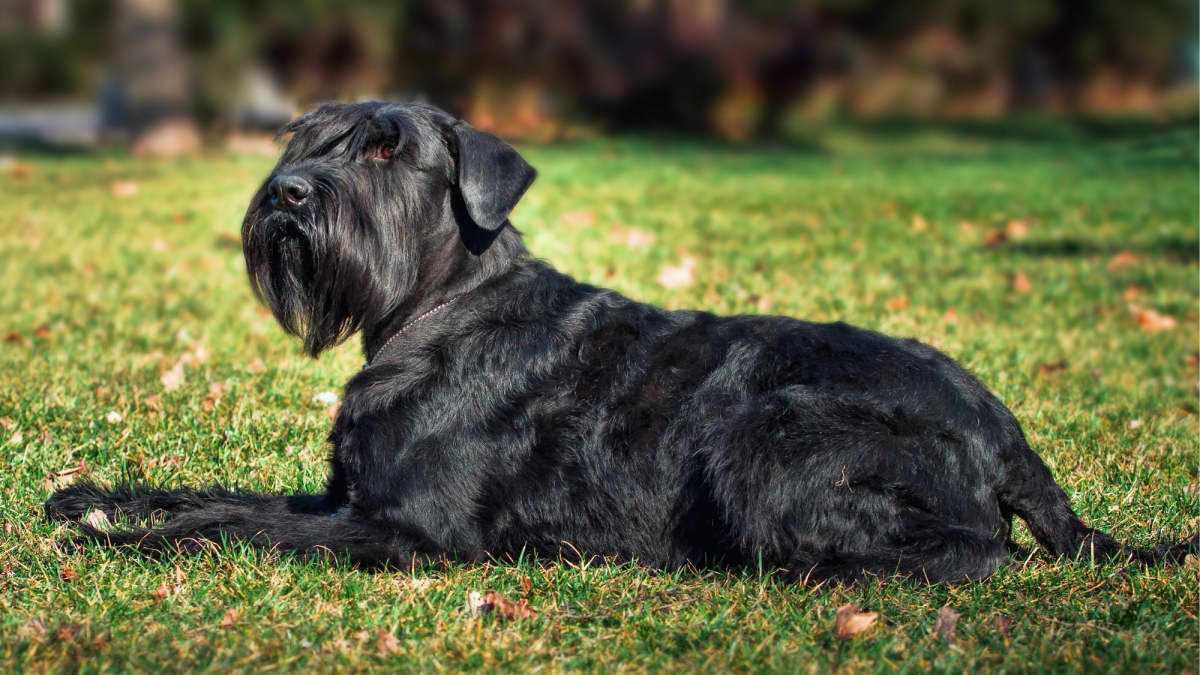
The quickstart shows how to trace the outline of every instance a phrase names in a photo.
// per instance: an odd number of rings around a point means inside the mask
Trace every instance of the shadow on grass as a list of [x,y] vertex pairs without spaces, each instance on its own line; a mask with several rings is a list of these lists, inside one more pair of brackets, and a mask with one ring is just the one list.
[[1170,262],[1183,263],[1196,262],[1200,257],[1200,240],[1177,237],[1165,237],[1141,244],[1094,241],[1072,238],[1044,241],[1034,241],[1010,243],[1000,249],[1036,257],[1065,257],[1106,256],[1128,251],[1154,256],[1161,256]]

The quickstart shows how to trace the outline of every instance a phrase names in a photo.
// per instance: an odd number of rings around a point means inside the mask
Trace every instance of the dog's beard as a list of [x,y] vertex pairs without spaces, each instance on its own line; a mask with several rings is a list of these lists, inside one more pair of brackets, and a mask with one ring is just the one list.
[[270,207],[261,195],[256,197],[243,225],[243,245],[248,274],[255,293],[269,308],[286,331],[303,339],[305,350],[313,356],[344,341],[365,324],[369,324],[388,313],[388,306],[400,293],[395,280],[384,277],[389,266],[381,258],[389,243],[378,240],[378,229],[361,214],[339,207],[330,187],[316,181],[311,205],[294,212],[283,212]]

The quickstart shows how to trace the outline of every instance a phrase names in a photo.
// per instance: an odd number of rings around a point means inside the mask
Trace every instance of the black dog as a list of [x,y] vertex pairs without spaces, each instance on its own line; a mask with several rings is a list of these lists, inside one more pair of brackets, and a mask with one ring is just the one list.
[[47,513],[78,522],[91,508],[132,518],[167,513],[158,527],[105,532],[80,524],[92,541],[159,551],[227,537],[302,555],[333,551],[365,566],[407,566],[433,557],[472,561],[517,554],[607,556],[672,567],[687,564],[762,564],[804,578],[900,575],[927,582],[985,578],[1006,558],[1013,515],[1024,518],[1037,540],[1057,557],[1134,558],[1148,563],[1179,558],[1195,544],[1144,551],[1125,547],[1081,522],[1009,411],[962,368],[929,346],[847,326],[764,316],[720,317],[701,312],[668,312],[568,278],[529,256],[507,217],[536,174],[511,147],[428,105],[363,104],[325,106],[285,127],[293,135],[277,167],[252,200],[242,230],[248,277],[281,324],[314,355],[361,330],[368,365],[349,381],[332,436],[331,477],[322,496],[270,497],[221,491],[106,489],[80,483],[50,497]]

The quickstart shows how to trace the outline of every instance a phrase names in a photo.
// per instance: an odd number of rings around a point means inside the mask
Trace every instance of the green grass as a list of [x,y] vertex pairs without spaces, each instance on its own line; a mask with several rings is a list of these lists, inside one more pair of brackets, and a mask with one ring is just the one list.
[[[1024,568],[1003,570],[983,583],[922,588],[887,581],[856,586],[784,586],[756,572],[652,571],[624,565],[501,564],[380,575],[231,549],[158,561],[111,551],[67,552],[58,544],[71,530],[42,521],[39,506],[51,490],[85,474],[103,482],[129,478],[167,484],[220,482],[263,491],[315,491],[323,484],[327,412],[312,396],[339,388],[362,362],[354,342],[313,362],[256,307],[245,281],[236,236],[244,206],[273,159],[217,155],[176,163],[138,162],[121,155],[50,155],[27,151],[0,173],[0,460],[5,468],[0,539],[0,670],[505,669],[875,671],[881,670],[1196,671],[1198,579],[1195,566],[1156,570],[1062,564],[1037,553]],[[513,217],[533,251],[578,278],[668,306],[842,320],[931,342],[967,365],[1011,407],[1085,519],[1132,544],[1181,537],[1200,526],[1197,475],[1197,136],[1190,128],[1111,137],[1003,134],[912,127],[899,130],[822,130],[806,148],[732,148],[658,139],[631,139],[523,149],[542,176]],[[527,598],[537,616],[519,621],[470,617],[462,610],[469,591]],[[849,602],[880,613],[878,624],[851,640],[833,633],[835,609]],[[931,637],[936,610],[946,605],[963,613],[953,648]],[[669,290],[657,282],[661,268],[694,258],[694,284]],[[1171,330],[1141,329],[1125,292],[1141,288],[1132,303],[1178,320]],[[987,237],[1017,218],[1029,223],[1028,236],[987,247]],[[184,383],[168,393],[159,378],[187,354]],[[113,194],[119,180],[136,183],[136,195]],[[1127,266],[1109,265],[1123,251],[1137,255]],[[1029,281],[1027,293],[1013,289],[1018,272]]]

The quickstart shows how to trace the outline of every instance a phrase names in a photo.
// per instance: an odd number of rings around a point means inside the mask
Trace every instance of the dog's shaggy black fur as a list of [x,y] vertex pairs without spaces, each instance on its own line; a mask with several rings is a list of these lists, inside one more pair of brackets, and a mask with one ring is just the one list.
[[107,489],[84,483],[59,491],[46,504],[49,515],[78,521],[93,507],[115,517],[169,516],[155,527],[104,532],[79,523],[91,541],[158,551],[226,537],[304,556],[328,550],[366,566],[403,566],[433,558],[476,560],[520,554],[606,556],[671,567],[687,564],[762,564],[805,579],[899,574],[922,582],[986,578],[1006,558],[1013,515],[1024,518],[1036,539],[1054,556],[1171,561],[1194,549],[1194,543],[1150,551],[1128,548],[1082,523],[1007,409],[966,371],[929,346],[852,327],[765,316],[720,317],[698,311],[666,311],[576,281],[529,257],[507,217],[535,176],[513,148],[430,106],[370,103],[324,106],[285,127],[293,135],[275,171],[251,201],[242,232],[250,282],[281,323],[314,355],[361,330],[368,365],[349,381],[332,434],[331,474],[325,495],[274,497],[220,491]]

